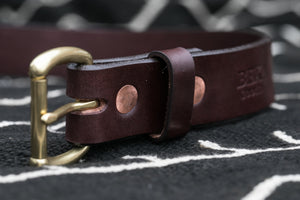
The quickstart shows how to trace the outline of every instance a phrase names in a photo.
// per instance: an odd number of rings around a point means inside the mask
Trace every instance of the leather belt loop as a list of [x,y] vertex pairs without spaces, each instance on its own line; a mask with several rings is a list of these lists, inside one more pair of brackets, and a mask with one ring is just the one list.
[[193,107],[193,103],[195,80],[195,64],[192,56],[189,51],[181,47],[177,47],[177,48],[158,51],[154,51],[149,54],[149,58],[158,58],[162,60],[166,65],[168,73],[168,91],[165,118],[164,124],[162,130],[159,134],[151,134],[151,137],[158,141],[162,141],[163,140],[185,135],[190,128],[190,124],[192,113]]

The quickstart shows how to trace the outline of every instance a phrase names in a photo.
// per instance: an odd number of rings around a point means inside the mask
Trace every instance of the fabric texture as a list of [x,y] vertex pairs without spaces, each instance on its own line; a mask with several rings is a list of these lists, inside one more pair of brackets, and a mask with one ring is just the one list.
[[[203,127],[193,127],[185,137],[156,144],[147,136],[134,137],[93,146],[84,158],[79,163],[63,167],[47,166],[39,168],[29,166],[30,148],[30,93],[29,78],[3,75],[0,78],[0,199],[152,199],[242,199],[246,200],[281,199],[298,199],[300,194],[300,128],[299,115],[300,105],[299,40],[300,36],[299,25],[299,1],[248,1],[244,0],[210,1],[203,0],[177,1],[159,0],[137,1],[132,0],[125,4],[121,1],[110,3],[106,1],[74,1],[67,0],[54,1],[2,1],[0,12],[1,25],[30,26],[45,24],[62,28],[114,28],[125,27],[130,30],[141,31],[151,28],[173,27],[178,28],[196,27],[206,30],[231,30],[242,28],[253,27],[266,32],[274,38],[273,46],[274,66],[275,101],[268,109],[247,117]],[[48,151],[50,155],[57,155],[73,147],[64,140],[64,118],[62,120],[48,127]],[[48,107],[50,111],[72,100],[65,96],[65,81],[57,77],[49,77]],[[25,62],[24,67],[29,65]]]

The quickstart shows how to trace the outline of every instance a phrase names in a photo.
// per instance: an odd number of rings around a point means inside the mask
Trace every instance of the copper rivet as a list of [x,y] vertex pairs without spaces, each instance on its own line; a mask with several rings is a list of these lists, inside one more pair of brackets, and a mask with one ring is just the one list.
[[200,103],[204,96],[205,90],[205,84],[204,80],[200,77],[199,76],[195,76],[195,83],[194,98],[194,105],[198,104],[199,103]]
[[125,85],[119,90],[116,99],[116,104],[117,110],[121,113],[127,113],[131,111],[135,106],[137,104],[138,94],[138,93],[135,87],[131,85]]

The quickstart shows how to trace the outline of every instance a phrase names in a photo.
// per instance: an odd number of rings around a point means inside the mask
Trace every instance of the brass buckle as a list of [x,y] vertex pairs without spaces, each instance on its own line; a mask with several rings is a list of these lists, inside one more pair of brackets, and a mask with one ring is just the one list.
[[91,64],[93,63],[91,55],[87,52],[81,49],[73,47],[59,47],[47,51],[39,55],[31,62],[29,72],[31,80],[31,153],[30,164],[35,166],[50,165],[63,165],[72,163],[78,161],[88,150],[90,146],[83,146],[77,145],[72,149],[64,153],[54,157],[47,157],[47,126],[66,114],[73,111],[97,107],[99,102],[95,101],[89,101],[87,102],[79,101],[67,104],[59,108],[51,113],[47,113],[47,79],[46,77],[49,71],[57,65],[72,62],[87,64]]

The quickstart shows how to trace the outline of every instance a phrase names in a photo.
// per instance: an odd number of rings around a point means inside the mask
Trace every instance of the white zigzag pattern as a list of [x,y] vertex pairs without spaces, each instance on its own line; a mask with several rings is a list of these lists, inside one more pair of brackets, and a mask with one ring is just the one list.
[[242,200],[264,200],[269,197],[272,193],[276,191],[277,188],[286,183],[293,182],[299,182],[300,184],[300,174],[292,174],[290,175],[276,175],[269,178],[260,183],[253,188],[253,190],[244,197],[243,196]]
[[[4,120],[6,121],[1,121],[0,124],[0,128],[2,128],[12,126],[30,126],[30,121],[8,121]],[[51,125],[47,126],[47,130],[52,133],[60,134],[64,134],[66,132],[62,131],[59,131],[59,129],[64,128],[66,124],[64,120],[63,122],[58,123],[54,125]]]
[[[0,106],[20,106],[29,105],[31,101],[31,97],[29,96],[25,96],[25,97],[17,99],[11,98],[4,98],[0,99]],[[55,98],[59,97],[65,94],[65,89],[58,89],[56,90],[48,91],[48,96],[47,94],[48,99]]]
[[286,74],[274,74],[273,77],[273,81],[277,83],[295,83],[300,82],[300,73],[290,73]]
[[[170,158],[162,159],[155,156],[146,155],[138,156],[126,156],[122,159],[142,159],[146,162],[134,162],[127,164],[123,164],[107,166],[79,168],[72,168],[52,166],[45,167],[44,169],[29,172],[25,172],[18,174],[12,174],[0,176],[0,183],[5,184],[20,182],[32,179],[51,176],[69,175],[76,174],[96,174],[115,173],[119,173],[125,171],[139,170],[149,168],[159,168],[177,164],[195,161],[207,160],[214,159],[231,159],[250,155],[271,152],[278,152],[296,150],[300,149],[299,145],[291,147],[279,148],[253,149],[243,149],[235,148],[223,147],[216,143],[209,141],[198,140],[202,148],[208,148],[213,150],[224,151],[229,151],[229,153],[208,155],[204,155],[182,156],[174,158]],[[286,141],[287,134],[281,132],[281,136],[277,134],[273,134],[280,139],[284,138],[283,141]],[[271,191],[267,191],[266,189],[265,193],[269,195],[273,192]],[[256,191],[258,189],[254,189],[250,194]],[[298,143],[300,141],[294,140]],[[294,175],[289,175],[292,177]]]
[[[178,0],[177,3],[184,7],[197,22],[207,31],[226,30],[228,31],[238,29],[241,23],[240,13],[246,11],[255,16],[262,18],[277,17],[289,13],[293,13],[300,16],[300,1],[292,0],[283,1],[279,0],[268,1],[264,0],[229,0],[221,8],[212,14],[204,0]],[[12,25],[19,26],[26,25],[40,8],[45,7],[57,7],[62,6],[70,2],[72,0],[61,0],[57,1],[49,0],[25,0],[17,10],[14,10],[8,6],[0,7],[0,21]],[[121,27],[125,27],[132,31],[136,31],[138,32],[147,30],[150,27],[157,17],[161,15],[166,7],[173,2],[169,0],[146,0],[141,9],[127,22],[122,24],[117,24]],[[294,52],[293,47],[294,46],[300,47],[300,29],[293,25],[285,25],[274,31],[277,33],[284,39],[286,43],[280,42],[276,42],[272,45],[274,50],[273,53],[274,56]],[[97,26],[106,24],[90,22],[81,16],[75,13],[67,13],[56,22],[57,27],[65,29],[80,29]],[[261,31],[266,32],[272,35],[273,32],[268,30],[275,28],[271,26],[265,25]],[[293,57],[297,58],[297,53]],[[243,23],[247,23],[246,19]],[[286,45],[289,43],[292,45]]]

